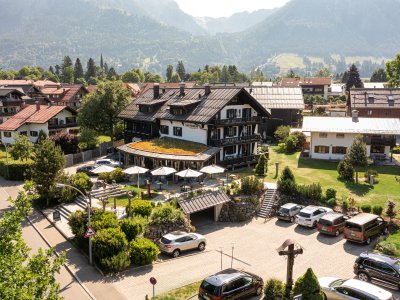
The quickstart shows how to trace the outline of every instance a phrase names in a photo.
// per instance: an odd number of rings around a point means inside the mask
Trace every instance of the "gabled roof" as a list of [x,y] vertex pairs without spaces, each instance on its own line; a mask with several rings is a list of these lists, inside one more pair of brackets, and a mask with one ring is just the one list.
[[303,119],[303,123],[302,132],[322,132],[343,133],[366,134],[400,135],[400,119],[390,118],[358,118],[354,119],[351,117],[315,117],[305,116]]
[[245,89],[266,109],[293,109],[304,110],[304,102],[302,90],[300,87],[283,87],[261,86],[254,86]]
[[330,86],[332,83],[332,79],[329,77],[297,77],[293,78],[282,78],[280,85],[283,86],[289,87],[290,86],[295,86],[293,87],[300,86],[305,86],[322,85],[326,85]]
[[224,192],[221,190],[219,190],[214,192],[203,194],[199,196],[184,200],[178,202],[183,211],[187,214],[189,214],[204,210],[211,207],[228,202],[232,199]]
[[23,125],[28,123],[43,124],[50,120],[52,118],[65,109],[69,111],[74,114],[77,112],[66,106],[52,106],[40,105],[40,109],[38,111],[36,105],[26,105],[23,109],[0,125],[0,130],[7,131],[12,131],[16,130]]
[[4,97],[10,94],[11,93],[16,93],[21,96],[24,96],[25,94],[21,89],[17,88],[6,88],[0,87],[0,97]]
[[43,94],[50,96],[55,95],[61,95],[62,97],[58,99],[57,98],[57,102],[67,102],[71,101],[74,96],[82,89],[87,93],[89,93],[89,90],[82,85],[80,84],[76,84],[78,85],[65,85],[58,87],[48,87],[44,88],[41,90]]
[[[386,108],[386,109],[395,108],[400,109],[400,88],[384,88],[380,89],[376,88],[357,88],[350,90],[350,98],[351,108],[377,108],[375,109]],[[389,100],[389,98],[392,99],[394,100]]]
[[[150,82],[145,82],[147,83],[142,83],[140,86],[140,91],[138,95],[138,97],[142,96],[146,92],[154,87],[154,83]],[[179,89],[181,83],[159,83],[160,91],[163,89]],[[186,89],[187,88],[191,88],[195,86],[195,82],[185,82]]]

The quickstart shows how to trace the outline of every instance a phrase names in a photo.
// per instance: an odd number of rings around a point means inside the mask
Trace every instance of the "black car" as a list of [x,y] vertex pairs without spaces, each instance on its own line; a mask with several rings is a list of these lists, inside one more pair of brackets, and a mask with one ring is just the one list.
[[256,295],[261,295],[263,288],[263,281],[261,277],[248,272],[241,271],[234,269],[226,269],[204,279],[199,288],[199,299],[208,300],[241,299],[250,297]]
[[98,166],[94,165],[87,165],[77,168],[76,172],[79,173],[79,172],[84,173],[85,173],[90,176],[95,175],[93,172],[92,174],[92,170],[96,168]]
[[393,288],[400,289],[400,261],[396,258],[385,255],[373,253],[363,252],[357,259],[354,265],[354,272],[357,276],[359,280],[366,281],[372,281],[377,284],[379,284]]

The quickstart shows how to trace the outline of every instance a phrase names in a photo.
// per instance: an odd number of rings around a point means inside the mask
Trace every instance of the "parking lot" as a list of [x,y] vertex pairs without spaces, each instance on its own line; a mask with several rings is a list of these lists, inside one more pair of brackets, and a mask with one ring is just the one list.
[[[161,293],[201,279],[220,270],[221,266],[221,248],[222,252],[222,268],[229,268],[232,262],[234,267],[244,269],[259,275],[265,279],[273,277],[284,280],[286,275],[286,259],[278,255],[276,249],[287,239],[295,239],[304,249],[304,253],[295,258],[294,274],[295,278],[303,274],[311,266],[318,277],[331,276],[343,278],[355,277],[352,270],[356,257],[362,252],[371,250],[372,246],[361,245],[346,242],[341,235],[337,237],[332,237],[319,234],[315,229],[303,228],[293,224],[273,219],[264,223],[264,219],[255,219],[249,223],[212,223],[204,224],[197,227],[197,232],[205,235],[208,241],[207,250],[201,253],[195,251],[183,254],[177,259],[173,259],[165,255],[160,255],[160,261],[151,267],[144,267],[123,272],[123,277],[115,278],[115,284],[119,290],[129,298],[135,295],[134,299],[143,299],[146,294],[151,296],[152,288],[148,280],[152,276],[157,278],[156,292]],[[234,256],[233,262],[231,261],[232,245]]]

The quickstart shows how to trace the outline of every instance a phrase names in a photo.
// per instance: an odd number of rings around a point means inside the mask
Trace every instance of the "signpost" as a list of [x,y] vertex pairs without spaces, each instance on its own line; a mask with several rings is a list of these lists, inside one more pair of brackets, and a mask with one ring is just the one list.
[[54,211],[53,212],[53,220],[54,222],[61,221],[61,218],[60,211],[56,210]]
[[155,286],[157,282],[156,278],[152,277],[150,279],[150,283],[152,284],[153,288],[153,298],[155,298]]
[[293,300],[302,300],[302,294],[300,294],[295,296],[294,295]]
[[88,228],[84,236],[84,238],[88,238],[93,236],[97,234],[96,233],[92,227],[90,226],[88,226]]

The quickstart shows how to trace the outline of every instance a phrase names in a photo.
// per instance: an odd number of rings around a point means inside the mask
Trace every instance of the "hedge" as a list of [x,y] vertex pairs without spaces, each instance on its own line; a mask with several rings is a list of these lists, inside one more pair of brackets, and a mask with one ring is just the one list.
[[32,163],[30,162],[14,162],[8,163],[8,175],[7,172],[7,165],[4,161],[0,161],[0,175],[6,179],[9,180],[21,181],[30,178],[29,174]]

